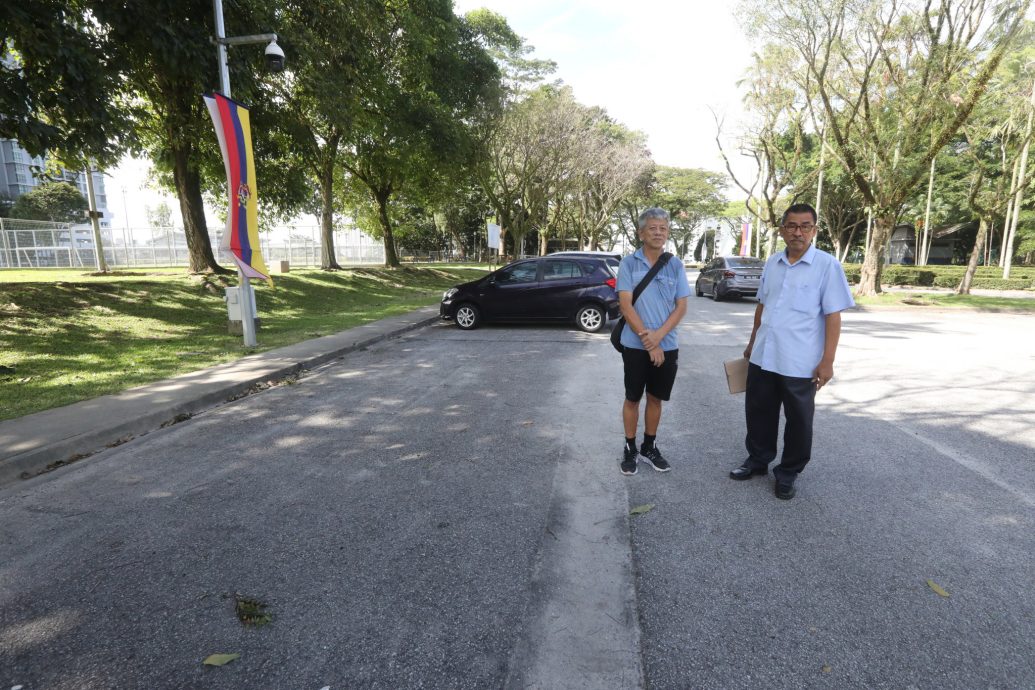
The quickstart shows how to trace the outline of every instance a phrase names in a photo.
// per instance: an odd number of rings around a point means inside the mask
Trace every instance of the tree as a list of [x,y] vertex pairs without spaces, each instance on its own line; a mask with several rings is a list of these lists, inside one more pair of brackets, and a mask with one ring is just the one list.
[[163,200],[156,207],[146,206],[145,211],[148,224],[152,229],[167,229],[173,227],[172,212],[167,203]]
[[70,223],[83,222],[84,212],[88,210],[88,202],[74,185],[67,182],[46,182],[18,197],[11,208],[10,217],[15,218]]
[[803,88],[829,133],[833,151],[874,213],[875,222],[864,257],[858,294],[880,293],[880,277],[886,245],[902,207],[929,170],[930,162],[968,119],[1016,33],[1032,0],[975,0],[965,3],[910,0],[888,3],[872,0],[783,0],[777,3],[746,3],[748,20],[753,30],[798,51],[803,67],[787,77]]
[[778,203],[782,195],[795,186],[808,187],[812,175],[818,175],[818,170],[805,172],[803,164],[808,155],[811,142],[806,134],[809,106],[805,93],[786,77],[800,67],[800,61],[791,46],[767,44],[754,58],[748,76],[740,83],[749,87],[743,103],[755,117],[755,124],[739,138],[741,153],[754,160],[757,176],[750,184],[736,175],[721,142],[722,122],[716,117],[717,128],[716,141],[730,177],[746,196],[745,205],[749,213],[756,218],[755,232],[766,239],[766,255],[775,251],[777,236],[775,228],[779,226],[782,210]]
[[57,157],[71,169],[83,169],[90,158],[103,165],[115,161],[121,152],[126,126],[127,105],[112,107],[120,84],[121,65],[113,54],[110,38],[89,16],[90,3],[82,0],[34,0],[30,2],[0,2],[0,105],[0,138],[13,138],[31,155]]
[[557,183],[564,179],[564,171],[570,169],[571,148],[576,139],[578,107],[569,88],[541,87],[520,100],[511,102],[489,130],[483,145],[487,155],[483,164],[478,169],[479,179],[500,224],[514,243],[515,254],[519,254],[525,235],[535,228],[544,228],[547,221],[550,200],[558,196]]
[[278,6],[277,28],[286,38],[284,45],[292,56],[288,71],[282,75],[268,79],[269,96],[261,99],[269,116],[269,126],[279,130],[292,154],[296,179],[309,181],[317,190],[321,240],[320,267],[326,270],[339,269],[334,246],[335,218],[343,212],[337,187],[341,179],[341,158],[346,135],[354,126],[357,110],[363,106],[362,91],[366,89],[368,99],[377,98],[366,75],[376,75],[383,67],[376,62],[371,43],[379,32],[376,25],[388,21],[385,3],[370,0],[342,3],[318,3],[290,0]]
[[473,133],[468,125],[488,103],[502,98],[499,68],[480,44],[476,32],[463,19],[453,14],[451,0],[415,0],[384,4],[384,21],[376,25],[365,43],[379,69],[366,71],[358,105],[350,128],[341,133],[344,152],[341,165],[367,193],[376,208],[384,244],[386,266],[398,266],[389,205],[399,196],[418,196],[435,188],[451,169],[472,164],[476,150]]
[[[222,166],[211,121],[200,95],[218,88],[218,70],[211,38],[214,33],[211,3],[206,0],[150,0],[128,3],[117,0],[83,0],[97,22],[104,27],[113,59],[124,71],[124,99],[139,105],[131,112],[132,134],[129,144],[135,153],[146,155],[155,165],[162,179],[176,190],[188,248],[189,267],[192,272],[228,272],[216,262],[209,237],[202,194],[206,171],[221,176]],[[251,93],[261,51],[234,50],[230,65],[235,97],[241,99]],[[227,17],[227,33],[254,33],[250,3],[238,3]],[[160,31],[143,31],[146,26],[162,27]]]
[[671,236],[677,247],[677,256],[684,257],[689,254],[691,242],[704,221],[710,218],[717,218],[724,212],[728,203],[724,191],[727,180],[725,175],[701,169],[687,168],[677,168],[661,166],[655,172],[656,182],[653,189],[652,203],[665,209],[671,214]]
[[587,246],[593,250],[599,249],[605,241],[610,245],[613,239],[610,232],[613,216],[623,200],[636,193],[641,176],[655,168],[643,134],[629,130],[609,117],[602,109],[595,108],[588,111],[591,116],[586,135],[577,138],[576,171],[570,178],[573,184],[571,192],[576,201],[576,220],[581,248]]

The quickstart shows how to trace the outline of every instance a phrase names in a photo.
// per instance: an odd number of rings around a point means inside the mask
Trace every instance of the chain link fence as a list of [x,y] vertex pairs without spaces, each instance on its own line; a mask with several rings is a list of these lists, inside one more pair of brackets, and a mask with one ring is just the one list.
[[[97,268],[97,255],[92,226],[88,224],[73,224],[0,218],[0,268]],[[110,269],[164,266],[188,266],[189,252],[182,229],[169,228],[101,228],[101,243],[105,262]],[[320,228],[315,226],[289,226],[263,233],[260,239],[263,255],[268,265],[275,261],[288,261],[290,266],[310,267],[321,265]],[[339,264],[380,264],[384,262],[384,248],[382,244],[357,230],[343,230],[334,233],[335,254]],[[405,253],[402,260],[431,262],[448,260],[448,252]]]

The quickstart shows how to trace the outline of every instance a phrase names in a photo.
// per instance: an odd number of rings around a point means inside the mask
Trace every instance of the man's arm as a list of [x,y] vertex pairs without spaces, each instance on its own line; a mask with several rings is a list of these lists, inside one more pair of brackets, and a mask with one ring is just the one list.
[[813,375],[813,380],[816,386],[817,391],[833,378],[834,373],[833,366],[836,351],[839,341],[841,329],[841,315],[839,311],[825,315],[825,335],[823,356]]
[[762,319],[762,315],[764,308],[764,304],[758,303],[755,311],[752,331],[750,337],[749,342],[743,353],[744,358],[750,359],[754,344],[757,332],[760,327]]
[[641,338],[647,350],[652,350],[660,346],[660,343],[669,332],[676,327],[685,315],[687,308],[687,297],[676,298],[674,307],[668,318],[659,328],[652,331],[648,330]]
[[618,291],[620,311],[630,329],[638,336],[642,338],[647,331],[634,306],[632,300],[632,292],[628,291]]

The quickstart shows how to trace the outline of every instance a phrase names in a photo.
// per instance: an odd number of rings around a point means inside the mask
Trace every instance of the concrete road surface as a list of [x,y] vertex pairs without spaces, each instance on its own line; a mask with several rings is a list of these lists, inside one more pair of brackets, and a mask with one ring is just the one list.
[[[488,327],[467,334],[443,323],[351,355],[300,380],[225,406],[95,456],[73,467],[0,491],[0,688],[486,688],[789,688],[806,687],[1029,688],[1035,685],[1035,361],[1033,317],[926,312],[847,313],[835,381],[820,393],[814,454],[793,501],[776,501],[769,478],[730,482],[725,473],[743,459],[743,397],[725,394],[720,362],[741,353],[755,303],[692,299],[682,338],[679,378],[658,439],[675,470],[663,476],[644,466],[634,478],[619,475],[621,363],[603,335],[585,335],[562,326]],[[237,594],[269,604],[270,624],[246,628],[233,613]],[[201,664],[214,652],[241,655],[223,668]],[[630,518],[630,508],[647,504],[654,509]]]

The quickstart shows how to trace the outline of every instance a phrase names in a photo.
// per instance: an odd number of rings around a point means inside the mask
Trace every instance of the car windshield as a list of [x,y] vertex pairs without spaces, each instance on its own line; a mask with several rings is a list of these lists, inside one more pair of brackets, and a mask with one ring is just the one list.
[[727,259],[727,263],[730,268],[764,268],[764,263],[761,259],[753,257],[731,257]]

